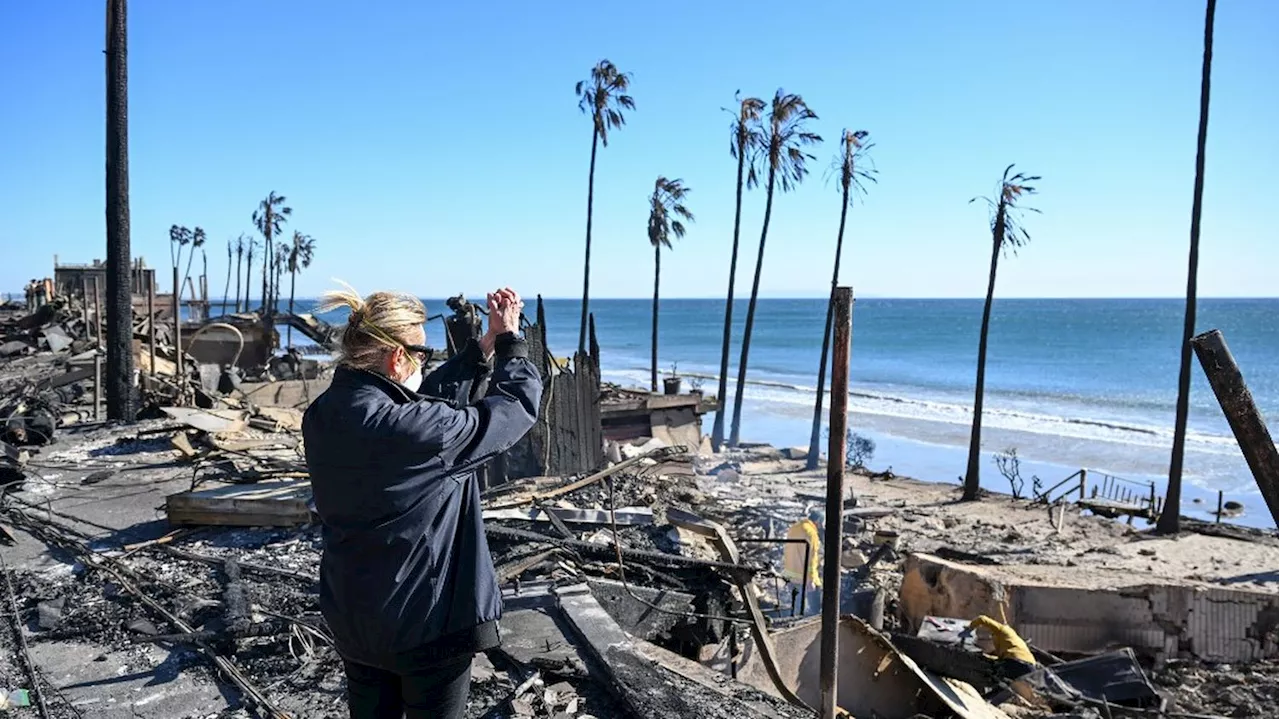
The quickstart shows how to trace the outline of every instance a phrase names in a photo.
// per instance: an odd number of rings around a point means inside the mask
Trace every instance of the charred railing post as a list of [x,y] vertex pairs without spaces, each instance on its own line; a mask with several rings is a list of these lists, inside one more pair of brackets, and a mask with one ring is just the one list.
[[93,300],[95,331],[95,338],[98,349],[104,347],[103,326],[101,308],[101,289],[99,285],[98,279],[95,275],[93,279]]
[[1277,448],[1221,332],[1215,329],[1192,338],[1191,344],[1247,462],[1272,515],[1273,521],[1277,520],[1279,474]]
[[93,417],[95,421],[101,419],[101,415],[102,383],[103,378],[102,369],[102,355],[96,351],[93,358],[94,369],[93,412]]
[[820,712],[823,719],[835,719],[837,705],[837,680],[836,675],[838,648],[841,552],[843,521],[843,492],[846,451],[852,301],[852,288],[840,287],[834,292],[834,337],[832,347],[832,374],[827,475],[827,495],[825,521],[820,670],[821,703]]
[[91,320],[89,300],[90,295],[88,275],[83,275],[81,279],[83,299],[82,313],[82,317],[84,325],[85,339],[89,338],[91,329]]
[[147,328],[149,336],[149,357],[150,361],[149,370],[150,376],[153,381],[153,386],[156,375],[156,358],[157,328],[155,318],[155,291],[154,282],[149,282],[147,290]]
[[[174,326],[175,374],[174,381],[178,386],[182,388],[182,378],[184,374],[185,365],[183,358],[181,323],[181,288],[179,284],[179,271],[176,265],[173,269],[173,290],[172,307]],[[179,404],[181,404],[181,397],[179,397]]]

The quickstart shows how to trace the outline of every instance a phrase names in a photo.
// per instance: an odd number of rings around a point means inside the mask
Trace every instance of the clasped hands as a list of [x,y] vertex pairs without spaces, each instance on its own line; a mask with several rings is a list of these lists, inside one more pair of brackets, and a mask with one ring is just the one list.
[[488,316],[488,332],[479,340],[480,347],[486,359],[493,355],[497,337],[509,332],[518,334],[520,329],[519,324],[524,304],[518,294],[508,287],[487,294]]

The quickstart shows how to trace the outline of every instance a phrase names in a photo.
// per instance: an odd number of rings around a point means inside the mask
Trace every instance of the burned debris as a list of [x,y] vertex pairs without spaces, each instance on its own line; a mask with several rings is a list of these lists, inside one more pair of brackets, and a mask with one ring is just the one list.
[[[759,445],[713,455],[703,445],[699,417],[716,400],[693,394],[658,395],[599,385],[599,347],[563,360],[547,350],[542,311],[526,332],[548,388],[538,429],[487,472],[482,499],[486,533],[505,599],[500,647],[478,657],[473,668],[469,717],[812,717],[821,699],[822,540],[828,521],[839,522],[837,706],[854,717],[1156,716],[1275,716],[1276,577],[1247,571],[1275,553],[1275,533],[1151,541],[1132,527],[1062,510],[1048,523],[1038,500],[956,506],[951,489],[882,475],[853,475],[837,516],[827,517],[824,477],[804,470],[805,457]],[[6,486],[0,512],[10,626],[0,644],[8,701],[43,717],[325,717],[344,713],[344,674],[318,605],[320,542],[302,450],[300,409],[326,385],[326,368],[308,356],[260,350],[273,341],[250,313],[179,328],[161,313],[138,313],[133,327],[145,419],[127,427],[95,421],[95,312],[76,296],[58,296],[35,312],[0,309],[1,480]],[[313,317],[276,315],[275,321],[324,346],[332,331]],[[449,329],[463,342],[479,320],[479,309],[458,297]]]

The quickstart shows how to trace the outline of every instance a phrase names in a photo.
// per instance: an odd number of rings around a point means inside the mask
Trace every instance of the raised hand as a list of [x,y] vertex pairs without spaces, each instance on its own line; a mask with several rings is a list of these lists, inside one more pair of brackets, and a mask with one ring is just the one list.
[[523,304],[518,294],[510,288],[504,288],[488,294],[489,316],[489,334],[495,337],[508,332],[518,333],[520,317]]

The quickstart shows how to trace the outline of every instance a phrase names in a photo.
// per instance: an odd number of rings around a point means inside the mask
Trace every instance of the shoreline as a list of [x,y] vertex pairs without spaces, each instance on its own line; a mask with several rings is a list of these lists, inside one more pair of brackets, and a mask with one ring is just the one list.
[[[855,411],[850,412],[850,429],[876,442],[876,456],[867,463],[870,467],[889,470],[928,483],[956,487],[967,457],[969,424],[905,418],[891,423],[867,421],[871,416]],[[1070,439],[1071,450],[1057,453],[1028,451],[1043,435],[984,425],[982,488],[1007,494],[1009,485],[992,464],[992,455],[1011,446],[1019,448],[1025,493],[1031,492],[1033,477],[1038,476],[1046,489],[1081,469],[1083,465],[1067,463],[1082,456],[1121,458],[1133,451],[1130,445],[1111,446],[1103,440]],[[761,407],[767,402],[748,396],[744,403],[743,434],[748,440],[782,448],[808,449],[811,429],[812,403],[804,413],[786,415]],[[1247,468],[1237,446],[1232,445],[1235,457],[1246,473],[1231,491],[1223,491],[1223,501],[1236,501],[1243,505],[1243,511],[1223,518],[1221,522],[1266,530],[1275,526],[1264,500]],[[1184,475],[1182,515],[1192,519],[1213,522],[1219,491],[1205,486],[1198,476]],[[1084,462],[1083,469],[1137,482],[1152,482],[1160,495],[1168,477],[1154,472],[1122,472],[1101,462]],[[626,374],[605,367],[602,380],[632,382]],[[710,435],[714,412],[703,417],[703,434]],[[824,420],[821,448],[825,455],[826,441]],[[937,428],[933,433],[926,431],[931,423]],[[950,443],[941,441],[949,436],[957,441]]]

